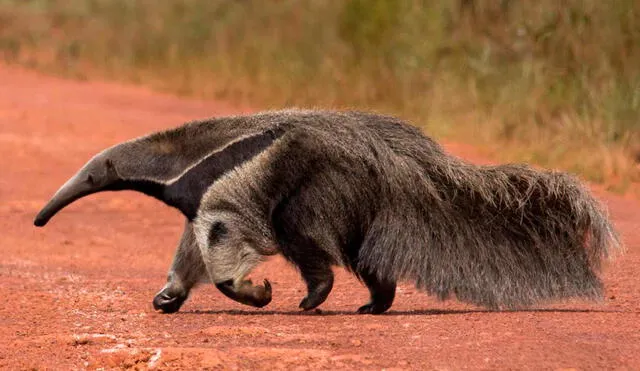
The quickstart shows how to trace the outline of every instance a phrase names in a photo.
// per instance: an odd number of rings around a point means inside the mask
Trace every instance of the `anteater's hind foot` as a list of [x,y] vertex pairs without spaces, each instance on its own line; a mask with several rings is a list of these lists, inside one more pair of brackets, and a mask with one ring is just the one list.
[[369,303],[361,307],[357,311],[358,314],[380,314],[386,311],[391,307],[395,297],[396,283],[388,281],[381,281],[374,274],[368,273],[361,273],[360,276],[362,280],[366,285],[370,292],[371,299]]
[[298,306],[304,310],[310,310],[315,308],[322,304],[327,298],[332,289],[334,277],[330,267],[314,267],[314,269],[300,267],[302,275],[307,284],[308,293]]

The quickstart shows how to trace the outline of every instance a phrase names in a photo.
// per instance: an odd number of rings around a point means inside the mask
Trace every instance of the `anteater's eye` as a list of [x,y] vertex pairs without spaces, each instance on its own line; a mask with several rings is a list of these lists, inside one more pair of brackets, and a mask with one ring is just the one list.
[[94,184],[94,179],[92,175],[90,173],[87,177],[87,180],[86,181],[90,184]]

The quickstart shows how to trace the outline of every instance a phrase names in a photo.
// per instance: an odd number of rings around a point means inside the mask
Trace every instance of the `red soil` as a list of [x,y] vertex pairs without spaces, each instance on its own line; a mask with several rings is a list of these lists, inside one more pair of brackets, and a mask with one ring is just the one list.
[[[200,102],[154,93],[144,89],[104,83],[67,81],[12,67],[0,66],[0,239],[3,256],[0,266],[0,296],[7,299],[0,309],[0,325],[6,330],[0,340],[0,368],[15,369],[177,368],[248,369],[640,369],[640,226],[639,202],[599,192],[607,204],[627,246],[627,253],[605,267],[606,300],[599,304],[578,302],[550,305],[534,310],[501,313],[489,312],[452,301],[441,303],[405,284],[400,287],[392,310],[383,316],[360,316],[352,313],[368,299],[367,290],[349,275],[338,269],[335,287],[320,313],[302,314],[296,307],[306,291],[296,271],[278,257],[258,268],[252,276],[257,280],[267,276],[273,284],[274,300],[264,309],[255,309],[232,302],[210,286],[197,288],[178,314],[165,315],[154,312],[150,301],[162,285],[183,225],[180,214],[152,199],[129,191],[91,196],[62,211],[44,230],[32,227],[33,216],[56,189],[90,157],[107,146],[153,131],[178,125],[187,120],[237,112],[239,108],[217,102]],[[450,150],[464,157],[479,161],[467,147],[449,145]]]

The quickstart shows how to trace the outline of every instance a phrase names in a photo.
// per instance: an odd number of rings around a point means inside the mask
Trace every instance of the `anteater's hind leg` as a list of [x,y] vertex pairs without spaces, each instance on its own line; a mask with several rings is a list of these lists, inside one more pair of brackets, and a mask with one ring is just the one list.
[[359,308],[357,312],[360,314],[380,314],[391,308],[395,295],[396,287],[396,283],[391,281],[385,281],[381,280],[374,274],[367,272],[361,272],[360,276],[362,280],[369,289],[371,298],[369,303]]
[[307,294],[298,306],[305,310],[310,310],[315,308],[322,304],[327,298],[333,287],[334,276],[331,267],[334,261],[331,257],[325,250],[321,249],[314,239],[300,234],[294,229],[287,229],[285,223],[279,222],[276,225],[280,248],[285,258],[297,266],[307,286]]
[[299,266],[301,274],[307,285],[307,294],[298,306],[305,310],[310,310],[315,308],[322,304],[327,298],[333,287],[334,276],[330,264],[313,264],[309,262],[306,262]]
[[186,221],[184,231],[169,271],[166,285],[157,293],[153,300],[154,309],[159,310],[165,313],[173,313],[178,311],[188,296],[191,289],[206,276],[206,270],[199,247],[197,245],[193,231],[193,225]]

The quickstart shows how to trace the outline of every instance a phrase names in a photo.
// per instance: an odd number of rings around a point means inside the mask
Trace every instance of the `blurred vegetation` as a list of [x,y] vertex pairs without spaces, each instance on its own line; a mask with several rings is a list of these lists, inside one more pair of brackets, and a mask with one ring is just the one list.
[[501,0],[345,0],[341,1],[319,0],[171,0],[0,0],[0,53],[5,60],[75,77],[96,77],[138,82],[187,95],[230,99],[263,108],[288,105],[372,109],[397,114],[425,128],[433,136],[470,142],[486,149],[500,161],[524,161],[569,170],[620,189],[639,180],[640,142],[640,1],[554,0],[523,1]]

